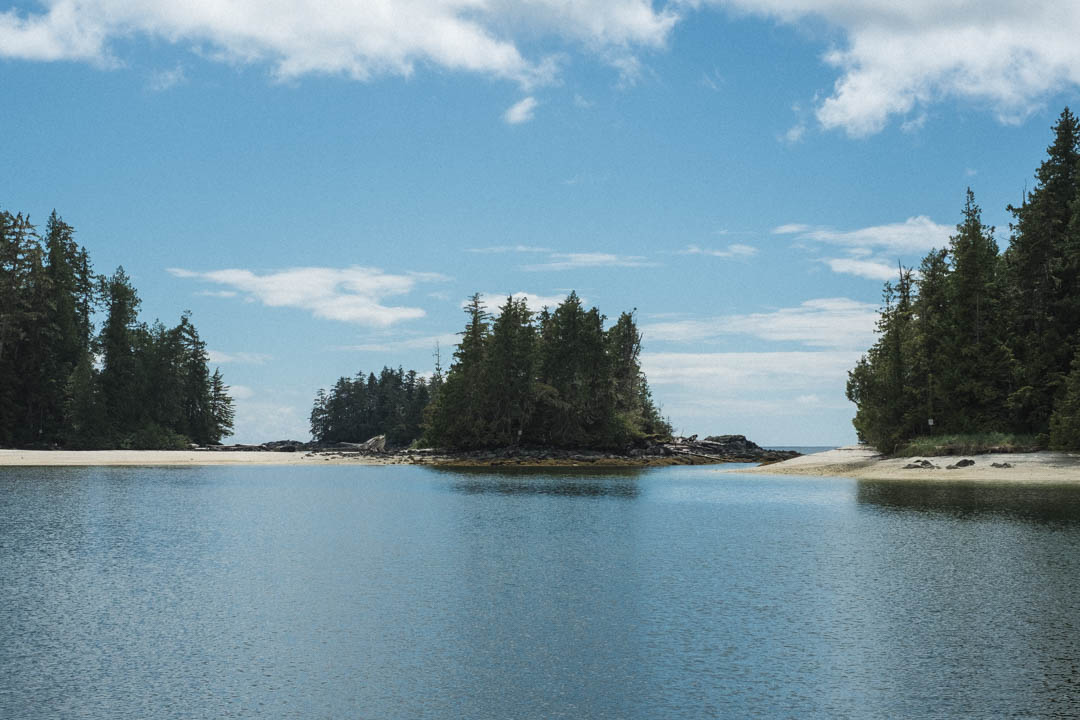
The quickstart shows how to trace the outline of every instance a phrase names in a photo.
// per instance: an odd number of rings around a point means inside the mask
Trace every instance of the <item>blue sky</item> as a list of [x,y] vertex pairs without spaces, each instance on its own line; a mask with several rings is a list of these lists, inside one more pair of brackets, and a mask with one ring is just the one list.
[[1050,141],[1050,128],[1064,105],[1080,106],[1080,8],[1061,2],[993,2],[972,11],[968,2],[817,0],[650,3],[639,0],[339,2],[61,0],[0,8],[0,77],[7,101],[0,106],[6,170],[0,177],[0,206],[43,222],[53,207],[74,227],[101,273],[123,264],[141,293],[144,319],[172,322],[187,308],[236,394],[239,442],[306,437],[311,398],[338,377],[394,364],[429,372],[436,341],[448,363],[466,295],[524,293],[537,304],[556,302],[572,288],[610,317],[635,307],[645,336],[644,364],[656,396],[680,432],[743,433],[762,444],[836,444],[853,442],[852,406],[842,397],[846,371],[871,342],[882,282],[899,261],[910,265],[953,232],[968,185],[1006,246],[1010,203],[1019,201]]

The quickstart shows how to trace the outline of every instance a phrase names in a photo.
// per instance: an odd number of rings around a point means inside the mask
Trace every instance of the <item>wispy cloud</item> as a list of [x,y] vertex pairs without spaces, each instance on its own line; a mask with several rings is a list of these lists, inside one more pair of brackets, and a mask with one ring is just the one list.
[[331,350],[355,352],[375,352],[384,353],[411,350],[433,350],[437,346],[446,353],[444,360],[449,357],[453,347],[460,341],[460,335],[449,333],[443,334],[418,336],[401,339],[397,336],[383,338],[377,337],[361,343],[333,346]]
[[869,279],[883,281],[897,279],[900,267],[896,264],[890,264],[883,261],[867,260],[856,258],[826,258],[821,261],[829,266],[836,273],[852,275]]
[[702,73],[701,85],[715,92],[719,91],[726,81],[724,77],[719,71],[719,70],[715,68],[711,71]]
[[869,248],[897,254],[925,252],[933,248],[944,246],[954,228],[936,223],[926,216],[914,216],[903,222],[880,225],[844,231],[823,227],[813,227],[797,224],[783,225],[772,231],[777,234],[797,234],[799,239],[854,248]]
[[547,253],[551,252],[551,248],[523,245],[506,245],[481,248],[468,248],[466,252],[474,253],[489,254],[524,253]]
[[225,352],[208,349],[207,352],[210,362],[214,364],[245,364],[262,365],[272,358],[270,355],[260,353],[242,352]]
[[768,341],[797,343],[812,348],[863,349],[873,342],[877,313],[875,305],[845,298],[821,298],[806,301],[795,307],[783,308],[768,312],[673,320],[644,324],[641,329],[649,341],[696,343],[715,341],[733,335],[745,335]]
[[[545,307],[553,308],[562,303],[566,298],[567,294],[547,295],[519,291],[513,293],[481,292],[481,300],[486,310],[493,314],[497,313],[499,308],[504,305],[508,296],[516,300],[525,300],[528,309],[537,313]],[[581,302],[585,302],[584,297]]]
[[733,394],[756,390],[801,390],[815,386],[816,382],[842,380],[862,355],[858,352],[794,351],[789,352],[689,353],[642,353],[642,365],[651,385],[658,386],[677,384],[700,390],[707,388],[726,389]]
[[229,386],[229,395],[235,400],[247,400],[253,398],[255,394],[252,388],[244,385],[234,384]]
[[551,271],[590,268],[619,267],[645,267],[656,266],[655,262],[648,261],[644,256],[623,256],[614,254],[594,252],[595,253],[551,253],[548,262],[521,266],[524,271]]
[[418,283],[437,281],[445,277],[435,273],[389,274],[374,268],[354,266],[346,268],[304,267],[260,273],[244,269],[233,269],[199,272],[178,268],[168,269],[173,276],[193,279],[220,285],[268,307],[303,309],[312,313],[315,317],[377,327],[383,327],[407,320],[423,317],[425,313],[421,308],[385,305],[383,299],[410,293]]
[[[655,3],[645,0],[599,0],[581,3],[544,0],[526,3],[419,0],[378,5],[320,0],[286,3],[241,0],[177,3],[118,2],[114,0],[51,0],[0,11],[0,57],[42,61],[77,60],[103,67],[120,66],[113,48],[134,38],[163,40],[222,63],[269,65],[274,78],[293,79],[312,74],[342,75],[363,81],[386,75],[409,76],[426,67],[507,79],[526,89],[556,82],[565,63],[561,52],[532,55],[523,49],[556,44],[615,68],[621,86],[631,86],[645,71],[641,54],[665,48],[677,23],[701,6],[718,6],[798,26],[820,26],[822,21],[838,31],[837,42],[822,60],[838,74],[813,110],[819,125],[858,137],[877,133],[896,117],[910,129],[919,126],[931,104],[957,100],[991,110],[1002,123],[1018,123],[1056,93],[1074,90],[1080,85],[1080,5],[1059,0],[1001,0],[981,4],[974,13],[969,3],[922,0],[895,2],[856,0],[713,0]],[[719,85],[715,75],[702,78],[705,86]]]
[[775,234],[794,234],[806,232],[812,229],[812,227],[804,224],[793,223],[791,224],[786,224],[776,227],[772,232]]
[[851,230],[838,230],[827,227],[798,224],[781,225],[773,230],[774,234],[794,236],[797,241],[826,254],[826,247],[839,248],[847,255],[839,258],[830,253],[818,259],[835,272],[877,280],[885,280],[897,276],[897,258],[920,256],[934,248],[945,247],[954,228],[936,223],[927,217],[922,215],[909,218],[903,222],[872,226]]
[[532,120],[538,103],[533,96],[529,96],[516,103],[506,110],[503,117],[505,122],[512,125],[521,124]]
[[725,258],[736,257],[746,258],[756,255],[758,251],[756,247],[739,243],[729,245],[724,249],[713,249],[703,248],[697,245],[691,244],[679,252],[679,254],[696,255],[702,255]]
[[187,77],[184,69],[181,65],[177,65],[171,69],[155,71],[151,73],[147,86],[151,91],[158,92],[162,92],[187,82]]
[[786,144],[790,145],[794,145],[800,142],[804,137],[807,130],[805,123],[800,122],[790,128],[780,136],[780,140]]

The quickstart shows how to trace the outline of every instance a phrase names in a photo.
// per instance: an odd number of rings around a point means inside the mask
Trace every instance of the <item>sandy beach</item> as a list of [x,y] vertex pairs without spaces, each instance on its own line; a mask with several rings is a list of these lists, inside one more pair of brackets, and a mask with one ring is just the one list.
[[[899,458],[887,458],[866,446],[848,446],[829,451],[803,456],[782,462],[739,471],[760,474],[772,474],[845,477],[874,480],[949,481],[1016,483],[1080,484],[1080,454],[1047,451],[1028,453]],[[971,460],[974,464],[953,469],[947,467],[965,459]],[[927,461],[935,467],[905,468],[922,460]],[[1012,467],[992,467],[996,464],[1007,464]]]
[[93,451],[49,450],[22,450],[0,449],[0,467],[17,466],[194,466],[235,465],[294,465],[359,464],[380,465],[394,462],[393,458],[385,458],[333,455],[314,455],[303,452],[190,451],[118,450]]

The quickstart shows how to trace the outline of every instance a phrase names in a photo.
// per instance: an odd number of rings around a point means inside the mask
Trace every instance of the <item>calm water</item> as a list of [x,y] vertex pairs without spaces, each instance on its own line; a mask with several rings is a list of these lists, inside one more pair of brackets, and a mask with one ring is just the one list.
[[985,488],[730,475],[707,468],[673,468],[604,475],[452,472],[410,467],[332,467],[319,468],[0,469],[0,718],[337,718],[1078,717],[1080,709],[1080,493],[1073,490]]

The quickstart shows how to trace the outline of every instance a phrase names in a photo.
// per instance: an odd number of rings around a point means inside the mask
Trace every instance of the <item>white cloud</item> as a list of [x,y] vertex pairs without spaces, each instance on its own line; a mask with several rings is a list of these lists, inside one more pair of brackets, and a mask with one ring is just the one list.
[[206,350],[211,364],[247,364],[262,365],[272,358],[270,355],[260,353],[240,352],[225,352],[213,350]]
[[249,386],[235,384],[228,386],[228,394],[235,400],[244,400],[251,399],[255,393]]
[[522,266],[522,270],[533,271],[562,270],[608,267],[646,267],[655,266],[657,263],[649,262],[644,256],[622,256],[614,254],[593,252],[594,253],[552,253],[549,257],[549,262]]
[[[697,255],[704,255],[718,257],[750,257],[757,254],[757,248],[749,245],[736,243],[728,245],[726,249],[710,249],[704,248],[691,244],[678,253],[680,254]],[[725,231],[718,234],[727,234]]]
[[798,352],[696,353],[643,353],[641,357],[643,368],[651,386],[681,385],[700,391],[710,389],[723,396],[745,395],[748,391],[796,391],[816,387],[822,382],[841,382],[862,354],[858,352]]
[[[654,3],[649,0],[409,0],[261,2],[257,0],[192,0],[180,4],[144,0],[47,0],[0,13],[0,56],[36,61],[77,60],[104,66],[118,66],[117,47],[138,36],[168,42],[223,62],[269,65],[275,78],[290,79],[309,74],[339,74],[361,80],[387,75],[409,76],[422,66],[506,78],[526,89],[556,81],[566,50],[583,52],[616,69],[624,87],[644,73],[641,51],[664,48],[675,24],[697,7],[710,4],[795,25],[825,23],[841,31],[841,43],[824,54],[823,61],[839,73],[833,87],[815,109],[819,124],[859,137],[878,132],[894,117],[903,118],[909,130],[921,125],[927,106],[945,100],[958,100],[989,108],[1003,123],[1021,121],[1052,94],[1080,86],[1080,4],[1066,0],[998,0],[977,4],[964,0],[678,0]],[[532,56],[521,49],[541,45],[536,40],[551,40],[560,52]],[[788,130],[789,140],[801,136],[803,122]],[[704,85],[715,84],[715,76],[705,76]]]
[[406,294],[412,291],[417,283],[441,280],[445,277],[435,273],[395,275],[373,268],[355,266],[346,268],[304,267],[260,274],[246,269],[229,269],[206,272],[197,272],[173,267],[168,271],[176,277],[196,279],[225,286],[269,307],[285,307],[307,310],[316,317],[377,327],[385,327],[402,321],[424,317],[425,311],[415,307],[389,306],[382,303],[385,298]]
[[310,439],[310,426],[309,422],[310,402],[305,408],[273,401],[234,397],[236,401],[235,406],[235,422],[236,434],[225,442],[252,444],[285,439],[305,441]]
[[776,234],[793,234],[802,233],[812,229],[811,226],[803,224],[786,224],[774,228],[773,233]]
[[558,68],[558,56],[526,58],[518,48],[519,39],[549,36],[592,53],[618,68],[636,48],[661,47],[678,17],[672,9],[655,10],[649,0],[611,0],[585,3],[539,0],[523,3],[510,0],[434,0],[347,2],[336,0],[295,0],[291,2],[261,2],[257,0],[192,0],[182,3],[153,2],[149,0],[45,0],[43,11],[12,9],[0,14],[0,56],[31,60],[81,60],[103,65],[116,64],[114,45],[140,35],[186,47],[207,57],[228,62],[269,64],[275,77],[286,79],[314,73],[342,74],[362,81],[380,75],[410,76],[419,65],[507,78],[526,88],[552,81]]
[[917,125],[926,105],[946,99],[958,99],[990,108],[1003,123],[1023,119],[1050,94],[1080,86],[1080,4],[1058,0],[1000,0],[975,4],[964,0],[716,0],[721,5],[746,12],[767,15],[795,25],[817,17],[842,30],[847,43],[825,54],[824,61],[841,72],[830,95],[817,106],[816,116],[824,128],[841,128],[854,137],[880,132],[892,116],[913,116]]
[[883,281],[896,279],[899,274],[899,267],[895,264],[889,264],[881,261],[867,260],[856,258],[827,258],[822,261],[830,267],[836,273],[853,275],[869,279]]
[[[489,313],[496,314],[501,306],[505,304],[508,295],[516,300],[524,299],[529,310],[539,312],[545,307],[554,308],[566,299],[566,294],[548,296],[520,291],[512,293],[501,293],[487,292],[481,293],[483,305]],[[582,303],[586,302],[582,297]]]
[[877,312],[876,306],[846,298],[822,298],[805,301],[797,307],[783,308],[769,312],[721,316],[711,318],[673,320],[642,325],[642,331],[648,341],[687,342],[701,343],[736,334],[746,335],[773,342],[794,342],[813,348],[859,349],[868,347],[873,341]]
[[452,348],[458,344],[461,336],[451,333],[413,337],[400,340],[397,335],[391,338],[374,338],[369,342],[356,344],[335,346],[331,349],[339,351],[374,352],[392,352],[406,350],[434,350],[437,345],[444,353],[447,348]]
[[187,79],[183,66],[178,65],[169,70],[161,70],[152,72],[148,84],[149,89],[156,92],[162,92],[182,84],[186,83]]
[[805,125],[800,122],[787,130],[780,138],[785,143],[791,145],[799,143],[804,137],[807,129]]
[[819,259],[835,272],[877,280],[885,280],[897,277],[897,260],[902,257],[922,256],[932,249],[946,247],[954,228],[936,223],[926,216],[915,216],[902,222],[841,231],[825,227],[816,227],[800,224],[781,225],[773,230],[774,234],[794,235],[797,241],[806,244],[816,244],[819,249],[828,246],[842,247],[847,257],[825,257]]
[[924,253],[933,248],[944,247],[948,242],[949,237],[955,228],[938,224],[925,216],[910,217],[905,222],[873,226],[847,231],[839,231],[828,228],[813,228],[797,225],[782,226],[773,232],[797,233],[800,240],[807,240],[853,248],[868,248],[895,254]]
[[679,430],[703,433],[743,433],[761,444],[830,444],[837,441],[852,442],[854,433],[849,429],[839,436],[837,429],[850,419],[854,408],[843,396],[847,373],[859,359],[858,352],[821,351],[811,352],[642,353],[642,365],[664,414],[670,417]]
[[505,122],[512,125],[521,124],[532,120],[538,103],[531,95],[516,103],[506,110],[503,117]]

